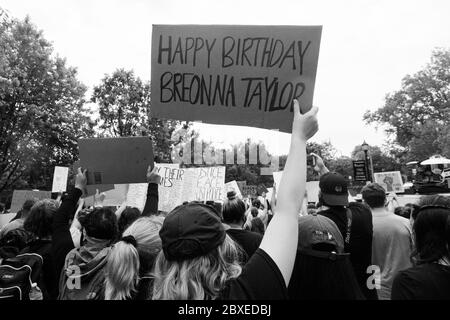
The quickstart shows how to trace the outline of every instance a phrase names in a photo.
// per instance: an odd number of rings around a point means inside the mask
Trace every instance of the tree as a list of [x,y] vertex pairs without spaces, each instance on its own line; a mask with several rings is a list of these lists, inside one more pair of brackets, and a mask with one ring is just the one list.
[[328,167],[330,171],[332,171],[337,172],[341,174],[342,174],[347,180],[349,176],[353,176],[353,168],[352,159],[348,157],[344,156],[340,156],[342,157],[331,159],[328,163]]
[[417,153],[413,149],[419,146],[427,146],[427,151],[421,156],[440,152],[446,141],[445,136],[441,137],[441,131],[432,134],[443,146],[435,143],[431,146],[425,142],[429,140],[422,140],[433,126],[437,128],[447,127],[450,123],[450,49],[437,49],[432,53],[431,62],[422,70],[411,76],[407,75],[403,80],[401,89],[386,96],[384,106],[373,112],[367,111],[364,116],[364,120],[368,123],[373,123],[387,125],[386,131],[393,139],[397,144],[405,148],[407,152],[411,151]]
[[172,134],[176,128],[180,123],[176,121],[157,119],[149,117],[151,112],[150,87],[150,83],[143,83],[140,78],[135,76],[133,71],[127,71],[122,69],[118,69],[111,75],[106,75],[99,86],[94,87],[93,93],[91,101],[98,104],[100,118],[102,122],[99,127],[103,130],[103,134],[107,136],[114,136],[118,137],[148,135],[152,138],[154,145],[154,153],[164,160],[170,160],[170,154],[173,143],[171,139]]
[[65,59],[53,55],[53,48],[43,35],[30,21],[28,17],[22,21],[7,17],[0,21],[0,162],[0,191],[11,188],[17,183],[28,184],[33,187],[48,187],[48,173],[53,165],[69,165],[75,160],[77,153],[77,138],[92,135],[94,124],[89,117],[88,111],[83,108],[86,88],[77,78],[76,68],[66,66]]
[[[369,154],[372,159],[373,168],[374,172],[378,172],[397,171],[401,169],[401,165],[397,161],[397,160],[381,150],[381,148],[377,146],[369,146]],[[356,160],[365,160],[365,154],[363,150],[361,145],[357,145],[354,149],[352,153],[352,158]]]

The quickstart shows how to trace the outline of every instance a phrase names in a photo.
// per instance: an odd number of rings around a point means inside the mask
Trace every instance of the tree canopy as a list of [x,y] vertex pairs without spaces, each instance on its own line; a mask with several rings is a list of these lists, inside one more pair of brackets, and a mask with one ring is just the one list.
[[92,135],[94,124],[89,117],[89,113],[84,107],[84,96],[86,88],[77,78],[77,70],[66,65],[65,59],[54,55],[51,43],[44,38],[42,33],[30,21],[28,17],[22,21],[3,17],[0,21],[0,158],[0,191],[21,183],[36,188],[47,186],[50,167],[57,165],[67,165],[73,162],[77,154],[77,138]]
[[[364,120],[368,123],[387,125],[386,131],[397,144],[405,148],[407,152],[406,160],[422,160],[435,153],[443,153],[450,157],[448,146],[450,142],[447,128],[450,124],[450,49],[436,49],[432,54],[431,60],[424,68],[413,75],[407,75],[402,82],[401,89],[386,95],[384,106],[373,112],[367,111],[364,116]],[[430,144],[431,138],[434,142]]]
[[154,152],[162,160],[170,160],[170,154],[173,143],[171,139],[172,134],[180,123],[176,121],[151,118],[150,83],[145,83],[139,78],[135,76],[132,70],[117,69],[110,75],[106,75],[99,85],[94,87],[91,101],[95,103],[99,106],[99,113],[101,122],[99,126],[104,136],[114,136],[118,137],[147,135],[152,138],[154,145]]

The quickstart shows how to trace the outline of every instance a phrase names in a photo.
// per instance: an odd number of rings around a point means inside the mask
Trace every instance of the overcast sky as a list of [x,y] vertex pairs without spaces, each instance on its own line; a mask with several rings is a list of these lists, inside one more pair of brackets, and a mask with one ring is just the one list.
[[[78,68],[80,81],[91,87],[98,84],[105,74],[110,74],[117,68],[133,69],[138,76],[145,80],[150,80],[151,34],[151,24],[231,24],[254,25],[323,25],[321,44],[313,105],[319,106],[320,131],[313,140],[320,142],[329,141],[344,155],[349,155],[353,148],[365,140],[370,144],[382,145],[385,139],[383,132],[365,124],[361,119],[367,109],[374,110],[382,106],[385,94],[400,88],[402,78],[417,71],[428,63],[433,49],[437,47],[450,47],[450,0],[406,1],[359,0],[355,1],[317,0],[312,1],[294,0],[257,1],[233,0],[214,1],[156,0],[0,0],[0,6],[6,9],[15,17],[22,18],[28,14],[47,39],[53,42],[55,52],[67,58],[68,64]],[[244,140],[247,136],[264,141],[272,152],[287,153],[290,135],[259,129],[210,125],[198,125],[202,135],[215,141],[232,142]]]

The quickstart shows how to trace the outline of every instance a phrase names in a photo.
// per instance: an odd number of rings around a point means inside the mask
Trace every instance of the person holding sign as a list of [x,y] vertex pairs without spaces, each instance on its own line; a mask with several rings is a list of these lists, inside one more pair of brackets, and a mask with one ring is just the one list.
[[279,188],[276,212],[267,230],[259,247],[245,266],[241,268],[237,248],[226,232],[214,209],[202,204],[194,203],[183,205],[173,210],[166,218],[160,233],[163,251],[158,255],[155,265],[155,277],[153,299],[225,299],[284,299],[288,298],[287,287],[291,277],[296,254],[298,239],[298,214],[303,199],[299,199],[298,194],[304,194],[306,187],[306,143],[318,130],[316,114],[319,109],[315,108],[301,115],[299,103],[294,99],[294,118],[292,128],[291,146],[285,169]]

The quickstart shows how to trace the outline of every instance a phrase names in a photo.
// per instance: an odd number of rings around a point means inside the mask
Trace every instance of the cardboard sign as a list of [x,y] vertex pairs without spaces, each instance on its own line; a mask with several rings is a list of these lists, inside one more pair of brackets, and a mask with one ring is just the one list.
[[244,186],[248,185],[247,184],[247,182],[245,181],[236,181],[237,184],[241,193],[242,194]]
[[86,139],[81,139],[78,141],[79,147],[80,163],[81,167],[88,170],[87,175],[88,185],[121,184],[136,183],[146,183],[146,175],[149,165],[153,166],[153,157],[152,143],[150,137],[122,137],[120,138]]
[[169,212],[186,201],[199,201],[203,202],[208,201],[222,201],[226,198],[225,177],[225,166],[217,167],[185,168],[179,168],[179,164],[156,164],[158,171],[162,178],[159,187],[159,200],[158,209],[162,211]]
[[258,193],[257,192],[257,186],[253,185],[245,185],[243,193],[244,197],[249,197],[256,198]]
[[11,221],[16,215],[16,213],[11,213],[7,214],[0,214],[0,229]]
[[306,189],[308,200],[308,202],[312,202],[317,203],[319,200],[319,193],[320,189],[319,185],[319,181],[308,181],[306,184]]
[[52,192],[65,192],[67,188],[67,183],[69,168],[67,167],[63,167],[55,166],[53,179],[52,188]]
[[161,177],[160,184],[158,188],[159,196],[158,209],[165,212],[169,212],[182,203],[183,181],[185,177],[184,173],[186,169],[179,168],[179,164],[155,164],[158,173]]
[[[105,207],[108,206],[119,206],[123,204],[127,199],[128,188],[129,188],[128,184],[114,184],[114,189],[103,192],[99,190],[98,196],[95,191],[94,194],[85,198],[85,205],[88,206],[101,205]],[[103,201],[100,200],[103,198],[102,193],[105,196]]]
[[185,180],[183,194],[183,201],[222,201],[226,198],[225,185],[225,166],[219,166],[215,167],[211,167],[191,168],[187,170],[188,179]]
[[147,197],[148,185],[147,183],[142,183],[140,184],[129,184],[128,187],[128,191],[126,197],[127,206],[132,207],[138,208],[141,212],[144,208]]
[[367,176],[368,178],[367,170],[366,161],[362,160],[355,160],[357,161],[353,161],[354,181],[366,181],[368,180]]
[[398,171],[395,171],[391,172],[386,172],[374,173],[374,178],[375,182],[381,185],[385,189],[387,193],[393,192],[398,193],[403,193],[404,191],[403,183],[401,175],[402,174]]
[[237,196],[237,197],[242,199],[242,194],[238,185],[236,181],[234,180],[225,184],[225,192],[226,190],[225,196],[228,192],[233,191],[235,191]]
[[290,133],[292,128],[293,108],[293,99],[299,100],[300,105],[311,108],[312,104],[318,59],[322,26],[261,26],[205,25],[153,25],[152,44],[151,83],[152,116],[160,118],[201,121],[209,123],[248,126],[279,130]]
[[[86,196],[92,196],[96,194],[96,190],[99,190],[100,194],[101,192],[105,192],[114,189],[114,184],[103,184],[99,185],[88,185],[86,188]],[[72,171],[76,176],[78,168],[82,168],[84,171],[85,167],[84,169],[81,165],[80,159],[72,165]]]
[[51,199],[51,192],[49,191],[42,191],[22,190],[14,190],[12,199],[10,212],[13,213],[17,213],[20,209],[21,211],[22,207],[26,200],[31,199],[40,200],[47,199]]

